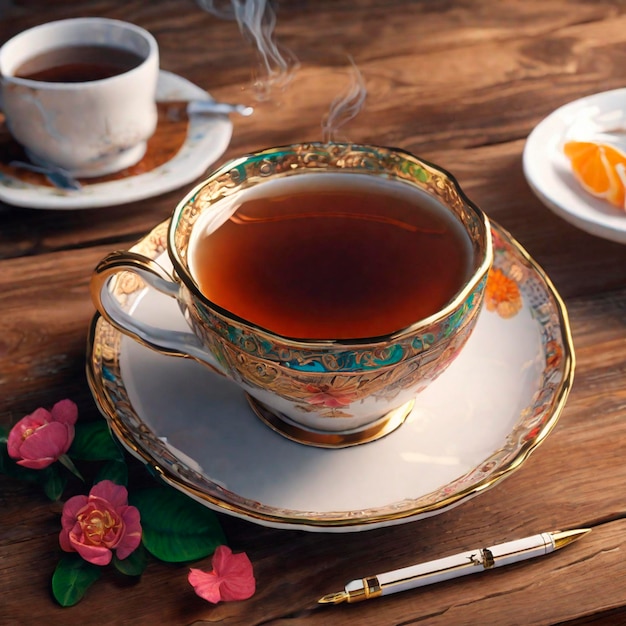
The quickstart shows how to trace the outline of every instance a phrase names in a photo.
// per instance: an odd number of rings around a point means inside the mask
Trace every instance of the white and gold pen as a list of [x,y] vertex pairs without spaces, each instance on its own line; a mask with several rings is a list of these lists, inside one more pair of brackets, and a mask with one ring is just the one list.
[[523,560],[545,555],[568,545],[588,533],[591,529],[573,529],[575,530],[547,532],[485,548],[477,549],[392,571],[351,581],[346,585],[343,591],[326,595],[318,600],[318,604],[338,604],[344,602],[352,603],[424,586],[510,564]]

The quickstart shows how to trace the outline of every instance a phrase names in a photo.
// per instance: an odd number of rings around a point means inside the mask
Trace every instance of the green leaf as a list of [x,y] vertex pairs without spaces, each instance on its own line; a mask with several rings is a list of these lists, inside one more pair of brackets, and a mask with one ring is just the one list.
[[95,484],[103,480],[110,480],[118,485],[127,486],[128,482],[128,468],[126,462],[123,460],[109,460],[100,469],[94,479],[94,484]]
[[67,454],[62,454],[58,459],[59,463],[62,465],[76,477],[83,482],[85,482],[83,477],[71,459]]
[[60,605],[65,607],[74,605],[80,601],[89,587],[100,577],[101,572],[101,568],[85,561],[78,554],[67,554],[62,556],[56,568],[52,578],[52,589],[54,597]]
[[60,499],[67,483],[66,477],[61,475],[61,474],[53,464],[41,472],[42,478],[42,486],[47,497],[51,500],[56,501]]
[[36,470],[18,465],[15,460],[10,458],[6,446],[0,446],[0,472],[17,479],[37,483],[43,482],[46,477],[42,474],[43,470]]
[[4,451],[0,449],[0,474],[8,474],[7,465],[7,455],[3,453]]
[[75,438],[67,454],[72,458],[89,461],[120,460],[123,458],[123,453],[111,434],[104,419],[91,422],[77,423],[75,427]]
[[142,540],[147,550],[160,560],[168,562],[183,562],[201,559],[213,553],[217,546],[226,543],[225,536],[215,513],[192,499],[169,487],[156,487],[133,492],[130,497],[130,503],[138,508],[141,514]]
[[113,564],[118,571],[128,576],[140,576],[145,569],[148,563],[148,553],[144,546],[140,544],[138,548],[125,559],[121,560],[115,554],[113,557]]
[[1,425],[0,426],[0,445],[6,445],[6,444],[8,440],[9,430],[5,427]]

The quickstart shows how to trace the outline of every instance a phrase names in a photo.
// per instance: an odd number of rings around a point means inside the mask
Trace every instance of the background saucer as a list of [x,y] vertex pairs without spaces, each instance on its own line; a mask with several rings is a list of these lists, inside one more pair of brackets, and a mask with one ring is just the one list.
[[593,138],[602,138],[602,129],[622,126],[626,131],[626,89],[618,89],[588,96],[562,106],[540,122],[530,134],[526,142],[523,155],[523,170],[529,185],[541,201],[556,214],[575,226],[591,234],[622,243],[626,243],[626,213],[587,193],[576,180],[571,172],[570,165],[562,150],[563,142],[569,139],[587,140]]
[[[273,527],[330,532],[345,532],[401,523],[439,513],[489,488],[518,468],[554,426],[568,395],[573,376],[573,349],[564,305],[547,277],[509,235],[494,225],[495,258],[487,289],[487,306],[482,310],[475,330],[458,358],[443,375],[419,395],[415,408],[400,429],[375,442],[349,448],[328,449],[305,446],[293,442],[272,431],[253,414],[240,388],[195,362],[156,353],[127,338],[97,316],[92,324],[88,353],[88,377],[95,400],[123,445],[176,488],[214,509]],[[175,329],[187,328],[176,301],[144,289],[142,283],[122,280],[116,296],[133,316]],[[162,224],[134,248],[168,266],[165,248],[167,224]]]
[[[193,115],[189,120],[186,139],[176,154],[165,163],[144,173],[106,181],[86,184],[78,191],[65,191],[43,184],[34,184],[0,171],[0,200],[12,205],[40,209],[86,209],[127,203],[158,195],[180,187],[200,177],[226,150],[232,135],[232,124],[229,118],[223,115]],[[161,70],[157,86],[157,102],[199,99],[213,99],[207,92],[185,79],[173,73]]]

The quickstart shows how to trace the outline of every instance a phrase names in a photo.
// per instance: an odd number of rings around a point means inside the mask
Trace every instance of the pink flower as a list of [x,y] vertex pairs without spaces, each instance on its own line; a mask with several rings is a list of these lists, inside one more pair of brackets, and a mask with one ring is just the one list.
[[10,431],[7,442],[7,449],[10,457],[17,460],[17,464],[33,469],[43,469],[50,465],[67,452],[74,438],[74,425],[78,417],[78,412],[76,404],[68,399],[57,402],[50,411],[41,408],[17,422]]
[[194,588],[197,595],[212,603],[217,603],[221,600],[226,601],[242,600],[250,598],[255,592],[255,580],[250,560],[245,553],[235,554],[226,546],[220,545],[216,549],[212,559],[213,571],[205,572],[199,569],[191,568],[188,577],[189,582]]
[[119,559],[125,559],[140,545],[142,532],[139,512],[136,507],[128,505],[128,495],[125,487],[117,485],[109,480],[103,480],[92,487],[89,496],[80,495],[72,497],[65,503],[62,514],[62,529],[59,539],[61,547],[64,551],[70,552],[77,551],[84,560],[97,565],[107,565],[112,560],[112,550],[116,550],[116,554]]
[[339,390],[334,389],[328,385],[316,385],[308,384],[305,389],[312,394],[306,398],[306,403],[317,406],[322,406],[328,408],[339,408],[349,406],[356,398],[356,394],[352,392]]

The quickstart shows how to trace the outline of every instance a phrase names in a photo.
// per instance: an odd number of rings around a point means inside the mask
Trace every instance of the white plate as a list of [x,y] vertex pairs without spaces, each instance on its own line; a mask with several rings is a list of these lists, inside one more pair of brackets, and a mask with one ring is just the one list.
[[622,243],[626,243],[626,212],[611,205],[606,201],[596,198],[584,190],[572,174],[569,162],[561,149],[565,140],[609,140],[619,146],[619,136],[608,136],[604,131],[615,128],[626,128],[626,89],[617,89],[588,96],[562,106],[538,124],[528,137],[523,154],[523,169],[529,185],[542,202],[556,214],[577,227],[591,234]]
[[[96,315],[91,328],[88,353],[88,377],[95,400],[122,444],[172,485],[211,508],[271,527],[331,532],[347,532],[407,522],[441,512],[489,488],[518,468],[552,429],[568,396],[573,377],[574,354],[564,305],[547,277],[508,234],[494,225],[495,261],[488,283],[487,307],[482,310],[475,330],[458,358],[443,375],[417,397],[415,409],[399,429],[379,440],[349,448],[327,449],[296,444],[271,430],[255,416],[239,388],[194,361],[158,354],[125,337]],[[118,283],[116,295],[130,314],[178,329],[187,327],[175,301],[148,291],[131,273]],[[165,223],[156,228],[134,248],[168,266]],[[495,308],[494,293],[503,295]]]
[[[189,121],[187,137],[182,147],[171,160],[148,172],[111,181],[84,185],[79,191],[66,191],[45,185],[34,185],[0,172],[0,200],[12,205],[40,209],[85,209],[122,204],[155,196],[179,188],[201,176],[226,150],[232,135],[232,124],[228,117],[223,115],[192,115]],[[198,99],[213,99],[207,92],[185,79],[173,73],[161,70],[157,86],[157,101],[170,101]]]

